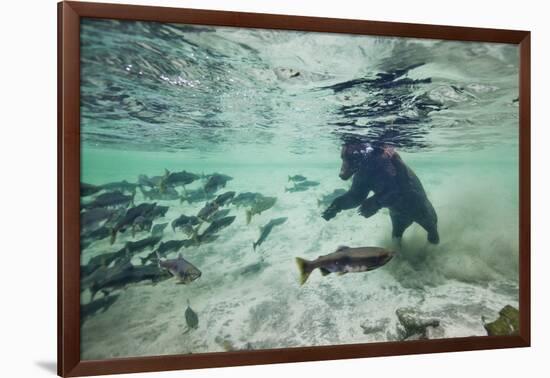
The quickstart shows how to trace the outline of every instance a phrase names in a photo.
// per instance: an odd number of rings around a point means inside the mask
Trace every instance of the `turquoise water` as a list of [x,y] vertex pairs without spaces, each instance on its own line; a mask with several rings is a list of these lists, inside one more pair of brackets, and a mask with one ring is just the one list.
[[[84,20],[82,24],[82,83],[81,92],[82,182],[95,185],[124,180],[136,184],[139,175],[158,176],[184,170],[203,176],[217,172],[234,178],[216,192],[256,192],[277,198],[275,205],[246,223],[246,207],[226,206],[235,221],[217,233],[216,241],[182,248],[179,252],[203,273],[199,279],[183,286],[173,277],[152,285],[146,280],[96,294],[95,300],[111,295],[113,304],[88,316],[82,324],[82,359],[86,359],[391,341],[402,339],[396,310],[410,307],[441,321],[430,337],[459,337],[486,334],[481,318],[494,319],[505,304],[518,305],[518,52],[515,46],[264,30],[251,30],[148,23]],[[351,184],[338,178],[341,144],[358,142],[392,145],[420,179],[438,215],[439,245],[427,244],[425,231],[415,223],[405,231],[399,254],[384,267],[365,273],[321,276],[316,270],[302,287],[294,257],[312,258],[333,252],[339,245],[394,247],[387,208],[367,220],[354,210],[343,211],[327,222],[320,216],[327,206],[318,203],[322,196]],[[125,232],[111,245],[108,237],[94,241],[82,250],[81,264],[85,267],[92,258],[121,250],[127,243],[148,237],[149,232]],[[164,216],[153,219],[154,224],[171,222],[182,214],[195,216],[206,202],[187,203],[176,200],[148,200],[136,189],[134,205],[149,201],[169,207]],[[305,191],[289,192],[288,176],[300,174],[320,184]],[[251,246],[260,234],[259,228],[278,217],[287,217],[255,251]],[[188,330],[184,314],[188,300],[199,318],[199,328]],[[166,227],[161,241],[187,239],[186,234]],[[138,267],[151,248],[132,255],[131,264]],[[203,188],[207,179],[201,178],[186,186],[185,191]],[[83,306],[93,300],[89,289],[80,295]],[[102,192],[82,199],[84,204]]]

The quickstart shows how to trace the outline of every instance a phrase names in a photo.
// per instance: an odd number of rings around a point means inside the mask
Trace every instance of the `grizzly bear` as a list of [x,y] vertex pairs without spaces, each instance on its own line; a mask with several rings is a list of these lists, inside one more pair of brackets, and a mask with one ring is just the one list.
[[[341,153],[342,164],[339,176],[342,180],[347,180],[353,176],[352,186],[346,193],[335,199],[329,207],[323,212],[322,217],[327,221],[335,217],[337,213],[343,210],[359,207],[358,212],[367,218],[377,213],[377,211],[384,207],[389,209],[392,226],[392,236],[400,243],[403,233],[414,221],[427,231],[427,238],[430,243],[436,244],[440,241],[437,228],[437,215],[431,203],[428,199],[420,181],[414,172],[403,161],[392,146],[372,146],[366,142],[343,145]],[[371,190],[374,194],[369,197]]]

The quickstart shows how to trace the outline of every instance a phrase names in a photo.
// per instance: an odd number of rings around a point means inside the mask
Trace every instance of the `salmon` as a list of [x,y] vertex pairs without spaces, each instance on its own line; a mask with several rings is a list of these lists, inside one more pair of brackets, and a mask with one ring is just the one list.
[[365,247],[351,248],[347,246],[339,246],[335,252],[321,256],[314,260],[308,260],[297,257],[296,260],[300,274],[300,284],[303,285],[307,280],[312,271],[318,268],[323,276],[333,273],[343,274],[355,272],[366,272],[381,267],[391,260],[395,254],[393,251],[378,247]]

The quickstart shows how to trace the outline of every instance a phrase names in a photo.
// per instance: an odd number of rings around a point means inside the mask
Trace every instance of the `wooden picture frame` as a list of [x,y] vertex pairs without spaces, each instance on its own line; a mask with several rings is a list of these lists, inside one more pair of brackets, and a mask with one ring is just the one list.
[[[336,19],[158,7],[71,2],[60,2],[58,6],[58,375],[63,376],[75,376],[185,369],[351,358],[519,347],[528,347],[530,343],[530,32],[506,30]],[[519,117],[520,126],[519,141],[519,196],[520,200],[519,213],[519,280],[520,334],[516,336],[492,336],[328,346],[277,349],[113,359],[83,362],[80,357],[80,240],[79,233],[80,122],[80,20],[85,17],[110,19],[150,21],[249,28],[260,28],[371,35],[517,44],[520,52]]]

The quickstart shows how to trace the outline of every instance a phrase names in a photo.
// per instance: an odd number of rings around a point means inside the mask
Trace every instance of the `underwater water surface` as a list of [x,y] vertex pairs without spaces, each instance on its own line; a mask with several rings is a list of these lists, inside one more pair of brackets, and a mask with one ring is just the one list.
[[[81,265],[83,269],[81,358],[90,359],[391,341],[409,337],[395,313],[410,308],[440,323],[427,336],[433,338],[486,335],[482,317],[493,321],[505,304],[518,307],[518,50],[512,45],[199,26],[84,19],[81,26],[81,104],[82,182],[90,185],[92,193],[82,197],[83,214],[95,209],[100,220],[82,226]],[[397,255],[384,266],[369,272],[323,275],[315,269],[303,286],[295,258],[313,259],[334,252],[339,246],[396,248],[387,208],[366,219],[354,209],[344,210],[328,222],[320,216],[331,203],[325,196],[337,189],[348,190],[352,182],[339,179],[341,145],[364,142],[394,147],[406,164],[416,173],[437,213],[440,242],[436,246],[427,242],[425,230],[415,223],[406,230]],[[218,219],[231,218],[217,230],[207,232],[211,219],[184,229],[171,226],[181,215],[197,216],[207,203],[228,191],[261,194],[262,198],[277,198],[264,209],[256,209],[256,202],[224,202]],[[202,273],[191,282],[179,283],[177,277],[163,276],[155,254],[163,242],[193,240],[163,255],[160,260],[183,258]],[[126,229],[117,226],[131,208],[154,203],[159,212],[145,229],[138,227],[148,219],[133,220]],[[187,185],[169,185],[166,171],[196,174]],[[119,190],[128,200],[101,206],[94,199]],[[214,173],[232,179],[205,191]],[[260,243],[261,227],[283,217]],[[312,185],[303,189],[288,176],[302,175]],[[198,316],[198,324],[190,324],[185,314],[188,307]],[[120,268],[119,261],[132,269],[132,279]],[[116,284],[104,285],[108,278],[116,274]],[[154,228],[168,222],[162,232]],[[106,185],[126,181],[131,185]]]

